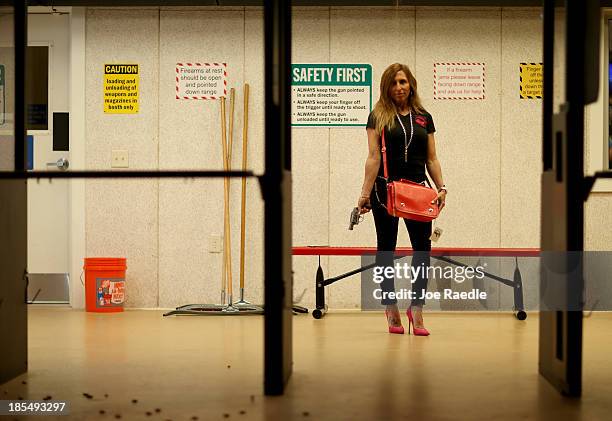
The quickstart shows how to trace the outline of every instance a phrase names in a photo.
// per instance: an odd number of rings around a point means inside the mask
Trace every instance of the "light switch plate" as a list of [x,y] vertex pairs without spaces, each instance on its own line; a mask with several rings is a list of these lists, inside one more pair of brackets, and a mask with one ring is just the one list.
[[129,168],[129,158],[127,150],[112,150],[111,159],[111,168]]

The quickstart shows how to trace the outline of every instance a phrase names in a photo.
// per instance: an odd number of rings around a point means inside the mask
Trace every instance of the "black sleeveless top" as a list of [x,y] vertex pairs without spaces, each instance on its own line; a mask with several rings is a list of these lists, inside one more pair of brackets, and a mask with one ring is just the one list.
[[[428,134],[436,132],[432,116],[426,112],[422,114],[412,114],[413,135],[410,143],[411,124],[409,115],[403,116],[398,114],[405,129],[406,135],[396,116],[396,122],[395,127],[391,130],[385,126],[385,137],[387,160],[388,173],[391,180],[396,180],[402,178],[417,182],[421,182],[425,180],[426,176],[426,172],[425,164],[427,159],[428,143]],[[370,113],[366,127],[376,129],[376,124],[373,113]],[[378,175],[382,178],[384,175],[383,158],[381,153],[381,162]],[[409,142],[407,154],[405,152],[405,147]]]

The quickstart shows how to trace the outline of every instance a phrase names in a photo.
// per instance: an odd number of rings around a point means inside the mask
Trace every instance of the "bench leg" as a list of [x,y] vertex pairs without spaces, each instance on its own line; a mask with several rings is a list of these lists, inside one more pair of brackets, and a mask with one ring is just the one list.
[[326,313],[328,308],[325,302],[325,295],[324,276],[323,271],[321,267],[320,260],[320,255],[319,257],[319,263],[316,274],[315,288],[316,300],[316,307],[312,312],[314,319],[321,319]]

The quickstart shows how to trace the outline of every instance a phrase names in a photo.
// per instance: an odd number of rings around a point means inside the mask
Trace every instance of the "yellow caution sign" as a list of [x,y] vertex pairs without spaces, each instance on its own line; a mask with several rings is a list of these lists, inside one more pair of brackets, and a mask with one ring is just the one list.
[[543,63],[520,63],[520,99],[541,99],[543,94]]
[[104,64],[104,112],[111,114],[134,114],[139,112],[139,64]]

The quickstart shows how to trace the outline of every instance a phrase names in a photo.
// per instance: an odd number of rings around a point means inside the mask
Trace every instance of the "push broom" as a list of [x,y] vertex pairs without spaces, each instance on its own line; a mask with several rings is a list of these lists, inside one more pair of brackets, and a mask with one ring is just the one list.
[[[232,275],[231,242],[230,211],[230,180],[226,177],[224,181],[224,258],[225,276],[223,276],[223,284],[222,295],[225,295],[225,286],[227,281],[228,304],[222,311],[239,311],[233,304],[233,282]],[[225,105],[225,98],[222,102],[222,132],[224,171],[231,171],[231,151],[232,147],[234,110],[235,88],[231,88],[230,93],[230,113],[229,136],[229,146],[226,138]]]
[[[252,304],[244,299],[245,279],[245,238],[246,216],[246,177],[242,176],[241,201],[241,232],[240,255],[240,300],[235,304],[238,306],[244,305],[245,307]],[[244,84],[244,118],[243,127],[242,150],[242,171],[246,171],[247,167],[248,135],[248,116],[249,94],[249,84]]]

